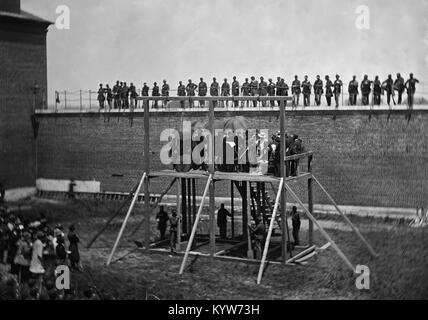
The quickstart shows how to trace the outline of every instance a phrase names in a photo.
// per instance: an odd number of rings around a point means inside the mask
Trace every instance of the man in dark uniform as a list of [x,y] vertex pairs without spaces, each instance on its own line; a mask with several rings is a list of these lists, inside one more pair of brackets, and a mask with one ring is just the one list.
[[120,101],[120,85],[118,80],[113,88],[114,103],[114,107],[115,109],[119,108],[121,102]]
[[308,79],[308,77],[309,76],[305,75],[304,80],[301,85],[302,89],[303,96],[304,102],[304,106],[310,106],[310,98],[312,85]]
[[299,80],[297,75],[295,75],[295,79],[292,83],[292,87],[291,92],[293,96],[293,107],[297,107],[299,105],[299,101],[301,92],[301,84]]
[[263,243],[266,233],[266,228],[261,218],[262,217],[256,217],[255,220],[255,225],[254,227],[249,224],[249,228],[253,238],[255,255],[254,254],[255,259],[261,259],[263,250],[262,247],[263,247]]
[[315,98],[315,102],[317,106],[320,106],[321,102],[321,98],[323,93],[323,83],[318,74],[314,83],[314,90]]
[[172,253],[175,253],[176,251],[176,246],[178,238],[178,229],[179,219],[177,216],[176,208],[172,210],[172,215],[169,219],[170,229],[170,248]]
[[[177,90],[177,94],[179,97],[183,97],[186,96],[186,88],[182,82],[183,81],[179,81],[179,85]],[[184,109],[185,105],[184,100],[181,100],[180,103],[182,109]]]
[[[258,89],[259,85],[257,80],[256,80],[254,76],[253,77],[252,75],[250,84],[251,92],[251,96],[257,96],[259,94]],[[254,100],[253,103],[253,107],[256,108],[257,106],[257,101]]]
[[104,109],[105,100],[105,96],[104,94],[105,92],[102,84],[100,84],[99,87],[97,99],[99,102],[99,109]]
[[144,82],[142,90],[142,96],[147,96],[145,97],[149,96],[149,92],[150,88],[146,85],[148,84]]
[[358,82],[356,81],[356,77],[354,74],[353,79],[353,80],[349,82],[348,88],[349,98],[349,105],[354,106],[352,105],[356,105],[357,101],[358,91]]
[[[281,78],[280,84],[282,89],[282,93],[284,97],[285,96],[288,97],[288,93],[289,87],[287,83],[286,83],[284,78]],[[284,104],[284,106],[287,106],[287,101],[285,101]]]
[[113,97],[112,90],[107,83],[106,88],[106,90],[105,88],[107,103],[110,111],[112,109],[112,105]]
[[394,91],[395,89],[398,93],[398,98],[397,102],[400,106],[402,102],[402,94],[403,94],[405,90],[405,85],[404,87],[405,81],[403,77],[402,78],[400,73],[397,73],[397,77],[394,83]]
[[416,83],[419,83],[419,80],[415,78],[414,79],[413,73],[410,73],[409,78],[404,85],[407,90],[408,103],[408,107],[409,109],[413,109],[414,100],[414,96],[416,89]]
[[379,79],[379,76],[376,76],[374,81],[373,84],[373,104],[379,106],[381,101],[381,94],[382,90],[381,87],[381,83]]
[[[276,88],[276,96],[283,96],[283,88],[281,84],[281,78],[279,77],[277,77],[277,81],[275,86]],[[278,106],[280,106],[280,102],[278,99],[277,104],[278,102]]]
[[343,85],[343,83],[340,79],[340,76],[338,75],[336,75],[336,79],[334,83],[334,91],[333,91],[335,99],[336,107],[337,109],[339,106],[339,98],[341,94]]
[[[160,95],[160,90],[156,82],[154,82],[154,85],[152,89],[152,97],[159,97]],[[154,101],[154,108],[158,109],[158,101],[156,101],[158,100]]]
[[[219,96],[219,89],[220,87],[218,82],[217,82],[215,77],[214,76],[212,84],[210,86],[210,95],[213,97]],[[217,101],[213,101],[213,106],[214,108],[217,107]]]
[[362,81],[360,86],[362,95],[362,104],[365,105],[369,105],[369,98],[371,91],[371,84],[372,82],[368,79],[368,75],[364,75],[363,81]]
[[329,106],[331,106],[331,99],[333,95],[333,89],[332,91],[333,84],[331,80],[330,80],[328,75],[326,75],[325,78],[326,84],[325,88],[326,90],[326,94],[325,94],[328,107]]
[[[391,73],[386,80],[382,83],[382,87],[383,91],[386,91],[387,95],[387,102],[388,106],[390,106],[391,96],[393,97],[394,93],[393,86],[393,81]],[[394,104],[395,106],[395,101]]]
[[232,216],[227,209],[226,211],[224,204],[221,204],[221,208],[218,210],[217,215],[217,224],[219,228],[220,232],[220,238],[222,239],[226,239],[227,237],[227,216],[232,217]]
[[[240,89],[240,85],[238,81],[236,80],[236,76],[233,77],[232,88],[232,96],[236,97],[239,96]],[[234,101],[234,106],[237,107],[238,107],[239,103],[239,101],[237,100]]]
[[[267,96],[267,84],[264,80],[264,77],[260,77],[259,90],[259,95],[262,96]],[[263,100],[262,103],[262,107],[266,107],[266,101]]]
[[[163,83],[161,91],[162,95],[162,97],[169,97],[170,86],[168,85],[166,80],[163,80]],[[166,106],[168,102],[166,99],[164,102],[163,100],[163,107],[167,107]]]
[[[230,87],[229,83],[228,83],[226,78],[225,78],[221,88],[221,96],[224,97],[230,96]],[[222,101],[221,106],[222,107],[226,106],[228,105],[228,101]]]
[[165,238],[165,234],[167,226],[167,223],[169,219],[168,213],[165,211],[164,210],[164,206],[160,206],[160,209],[156,216],[156,218],[158,221],[158,229],[160,233],[160,240],[164,240]]
[[136,108],[137,104],[137,100],[138,94],[136,90],[136,88],[133,83],[131,83],[129,88],[131,103],[131,109],[132,111]]
[[299,245],[300,241],[299,239],[299,235],[301,223],[299,214],[297,211],[297,207],[293,205],[291,213],[292,225],[292,232],[294,241],[294,245]]
[[[207,84],[204,82],[202,76],[200,79],[200,82],[198,86],[198,95],[201,97],[205,97],[207,94]],[[201,107],[205,107],[205,100],[199,100],[199,106]]]
[[[195,90],[196,90],[198,86],[197,85],[193,83],[191,79],[189,79],[186,88],[187,96],[192,97],[196,96],[195,95]],[[194,100],[192,99],[190,99],[189,103],[189,107],[192,108],[194,107]]]
[[123,86],[121,91],[122,107],[122,108],[127,109],[129,108],[129,87],[127,87],[127,83],[125,82],[124,81]]
[[[276,88],[275,84],[274,84],[272,79],[268,79],[269,82],[267,86],[267,92],[268,96],[272,96],[271,97],[275,96],[275,88]],[[270,100],[270,106],[273,108],[275,106],[275,102],[274,100]]]
[[[241,89],[242,96],[250,96],[251,92],[251,86],[249,82],[248,83],[249,79],[247,78],[245,78],[245,81],[242,86]],[[249,107],[249,102],[248,99],[245,103],[247,108]],[[241,107],[244,107],[244,101],[241,102]]]

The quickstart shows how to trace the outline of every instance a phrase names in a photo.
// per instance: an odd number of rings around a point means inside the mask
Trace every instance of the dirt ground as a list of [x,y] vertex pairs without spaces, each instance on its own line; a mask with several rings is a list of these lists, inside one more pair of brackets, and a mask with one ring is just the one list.
[[[268,265],[260,285],[255,284],[259,265],[233,262],[213,261],[206,257],[192,258],[183,276],[178,273],[183,256],[152,253],[147,255],[137,248],[132,240],[142,240],[144,236],[142,230],[133,237],[129,237],[129,233],[142,218],[142,207],[138,207],[130,220],[123,240],[110,266],[106,267],[106,261],[125,214],[125,210],[109,227],[90,249],[86,249],[86,245],[120,204],[114,201],[78,200],[63,202],[38,199],[32,199],[19,204],[26,215],[36,215],[43,210],[52,224],[61,223],[66,227],[71,224],[75,224],[82,241],[80,248],[84,272],[72,274],[72,286],[79,288],[89,285],[96,287],[105,298],[128,299],[303,299],[428,299],[428,239],[427,228],[412,228],[403,223],[368,218],[364,219],[359,218],[352,220],[379,254],[377,259],[372,258],[356,236],[336,217],[329,221],[323,216],[322,224],[354,265],[367,265],[370,270],[370,290],[358,290],[355,285],[356,276],[346,266],[331,247],[317,255],[304,266]],[[315,244],[320,246],[326,243],[317,229],[314,234]],[[157,236],[156,225],[153,217],[152,234]],[[304,219],[302,225],[308,224]]]

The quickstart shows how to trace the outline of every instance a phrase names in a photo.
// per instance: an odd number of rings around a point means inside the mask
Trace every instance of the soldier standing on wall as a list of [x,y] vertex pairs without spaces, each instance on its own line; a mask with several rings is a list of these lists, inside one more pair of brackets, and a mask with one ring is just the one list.
[[[200,79],[200,82],[198,86],[198,95],[201,97],[205,97],[207,94],[207,84],[204,82],[202,76]],[[205,107],[205,100],[199,100],[199,106],[201,107]]]
[[146,82],[144,82],[142,90],[142,96],[147,96],[145,97],[149,96],[149,94],[150,88],[148,87]]
[[121,102],[120,101],[120,85],[118,80],[113,88],[114,103],[114,107],[115,109],[119,108]]
[[[212,97],[216,97],[219,96],[219,83],[217,82],[215,77],[214,76],[212,84],[210,86],[210,94]],[[214,108],[217,107],[217,101],[213,101],[213,106]]]
[[362,81],[360,86],[362,94],[362,104],[365,105],[369,105],[369,98],[371,91],[371,84],[372,82],[368,79],[368,75],[364,75],[363,81]]
[[315,98],[315,102],[317,106],[320,106],[321,102],[321,98],[323,93],[323,83],[318,74],[314,83],[314,90]]
[[[177,91],[177,95],[180,97],[186,96],[186,88],[182,82],[183,81],[179,81],[179,85]],[[185,106],[184,100],[180,100],[180,105],[183,110]]]
[[[268,79],[269,82],[267,88],[267,92],[268,96],[272,96],[271,97],[275,96],[275,88],[276,88],[275,84],[274,84],[272,79]],[[274,100],[270,100],[270,106],[273,108],[275,106],[275,102]]]
[[358,91],[358,82],[356,81],[356,77],[354,74],[353,79],[353,80],[349,82],[348,88],[349,98],[349,105],[354,106],[352,105],[356,105],[357,101]]
[[[241,89],[242,96],[250,96],[251,90],[251,86],[249,82],[248,83],[249,79],[247,78],[245,78],[245,81],[242,86]],[[249,102],[248,99],[245,103],[247,108],[249,107]],[[244,107],[244,101],[241,102],[241,107]]]
[[332,91],[333,84],[331,80],[330,80],[328,75],[325,76],[326,83],[326,87],[325,85],[326,90],[326,94],[325,94],[328,107],[329,106],[331,106],[331,99],[333,95],[333,89]]
[[97,99],[99,102],[99,109],[104,109],[105,99],[103,84],[100,84],[99,87]]
[[126,82],[124,82],[123,85],[121,92],[122,106],[124,109],[128,109],[129,107],[129,86],[128,88]]
[[[154,82],[154,85],[152,89],[152,97],[159,97],[160,95],[160,90],[157,84],[157,82]],[[158,102],[156,99],[154,102],[154,108],[158,109]]]
[[[281,82],[281,78],[279,77],[277,77],[276,88],[276,96],[283,96],[283,87]],[[278,106],[280,106],[280,102],[278,99],[277,104],[278,102]]]
[[[221,96],[225,97],[230,96],[230,87],[229,83],[228,83],[226,78],[225,78],[221,88]],[[223,107],[228,106],[228,101],[222,101],[220,105]]]
[[[195,95],[195,90],[196,90],[198,86],[197,85],[193,83],[191,79],[189,79],[186,88],[187,96],[192,97],[196,96]],[[189,107],[192,108],[194,107],[194,101],[195,100],[191,99],[189,101]]]
[[339,98],[341,94],[343,85],[342,81],[340,80],[340,76],[338,75],[336,75],[336,79],[334,83],[334,91],[333,91],[335,99],[336,107],[337,109],[339,106]]
[[[262,96],[266,96],[267,94],[267,84],[264,80],[264,77],[260,77],[259,91],[259,95]],[[262,102],[262,107],[266,107],[266,102],[264,99]]]
[[129,89],[131,101],[131,110],[133,111],[135,107],[136,109],[137,103],[137,99],[138,95],[136,89],[136,88],[133,83],[131,83]]
[[112,104],[113,96],[112,91],[108,84],[107,83],[105,91],[106,93],[107,102],[109,110],[113,109],[112,108]]
[[[252,76],[251,79],[250,87],[251,89],[251,96],[257,96],[259,94],[258,90],[259,84],[258,86],[258,81],[256,80],[254,76]],[[257,106],[257,102],[255,99],[253,102],[253,107],[256,108]]]
[[403,94],[405,90],[405,86],[404,85],[405,81],[404,78],[402,78],[400,73],[397,73],[397,78],[394,83],[394,91],[395,89],[398,93],[398,100],[397,102],[400,106],[402,102],[402,94]]
[[[289,87],[285,81],[284,78],[281,78],[281,82],[282,92],[283,95],[288,97],[288,93]],[[284,105],[287,106],[287,101],[286,102],[285,100]]]
[[[390,106],[391,96],[393,97],[394,96],[393,83],[392,75],[390,74],[387,79],[381,84],[383,91],[386,91],[387,95],[387,102],[388,106]],[[393,99],[394,104],[395,106],[395,102]]]
[[302,89],[303,96],[304,102],[304,106],[310,106],[310,98],[312,85],[308,79],[308,77],[309,76],[305,75],[304,80],[301,85]]
[[373,84],[373,104],[379,106],[381,101],[381,94],[382,90],[381,87],[381,83],[379,79],[379,76],[376,76],[374,81]]
[[[162,95],[162,97],[169,97],[170,86],[168,85],[166,80],[163,80],[163,83],[161,91]],[[163,107],[165,108],[168,102],[168,100],[164,100],[163,103]]]
[[409,78],[404,85],[407,90],[408,103],[408,107],[409,109],[413,109],[414,101],[414,96],[416,89],[416,83],[419,83],[419,80],[413,77],[413,73],[410,73]]
[[299,80],[297,75],[295,75],[295,79],[292,83],[292,89],[291,89],[293,97],[293,107],[297,107],[299,105],[299,101],[301,92],[301,84]]
[[[237,97],[235,96],[239,96],[240,89],[240,85],[238,81],[236,80],[236,76],[233,77],[232,88],[232,96]],[[235,100],[234,103],[235,108],[238,107],[239,103],[239,101],[237,100]]]

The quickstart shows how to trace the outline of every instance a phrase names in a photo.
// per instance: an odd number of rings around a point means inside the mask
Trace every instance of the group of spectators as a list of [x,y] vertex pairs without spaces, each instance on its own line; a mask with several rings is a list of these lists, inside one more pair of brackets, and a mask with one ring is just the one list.
[[73,290],[57,290],[55,284],[56,280],[55,269],[60,265],[70,266],[72,271],[81,271],[80,258],[78,245],[80,241],[73,224],[69,226],[66,236],[63,226],[59,224],[52,228],[43,211],[37,219],[29,219],[24,215],[11,213],[6,206],[0,204],[0,263],[1,267],[0,280],[0,299],[47,299],[75,299]]
[[[177,96],[204,97],[208,94],[212,97],[221,96],[225,97],[232,96],[269,96],[273,99],[269,101],[253,101],[253,107],[257,107],[261,103],[262,107],[280,105],[280,101],[275,100],[274,96],[289,96],[290,91],[292,98],[292,107],[298,107],[301,95],[303,95],[303,106],[311,106],[310,98],[313,92],[315,97],[314,104],[318,107],[321,103],[321,97],[325,95],[327,105],[331,106],[333,98],[337,108],[339,105],[340,97],[344,92],[344,85],[339,75],[335,76],[335,81],[330,80],[328,74],[324,77],[325,83],[318,74],[313,85],[306,75],[301,82],[296,74],[290,87],[283,78],[278,77],[275,83],[271,77],[267,82],[262,75],[258,81],[254,76],[240,84],[235,75],[231,84],[226,77],[221,85],[215,77],[209,87],[202,77],[197,85],[190,78],[186,86],[181,80],[176,90]],[[411,72],[407,81],[398,72],[395,80],[390,74],[384,82],[377,75],[374,80],[369,80],[368,75],[364,76],[360,85],[354,75],[347,88],[349,96],[348,105],[356,105],[358,96],[361,89],[361,104],[370,105],[370,95],[372,94],[372,105],[381,105],[381,95],[386,94],[388,106],[391,102],[391,97],[395,105],[394,95],[396,91],[399,105],[402,101],[402,95],[406,90],[408,99],[408,105],[413,107],[417,80]],[[168,82],[164,79],[161,87],[154,81],[152,89],[145,82],[140,92],[132,82],[128,87],[126,82],[117,81],[113,88],[108,85],[100,84],[97,99],[101,110],[107,107],[111,109],[133,109],[138,107],[137,98],[141,96],[150,96],[150,89],[152,97],[169,97],[171,89]],[[234,101],[230,101],[235,107],[249,105],[249,101]],[[195,99],[189,99],[189,108],[195,107]],[[205,107],[205,100],[199,99],[199,107]],[[220,107],[228,106],[228,102],[221,101]],[[159,108],[158,102],[154,101],[153,108]],[[163,108],[169,102],[165,99],[162,103]],[[180,100],[181,107],[185,107],[185,102]]]

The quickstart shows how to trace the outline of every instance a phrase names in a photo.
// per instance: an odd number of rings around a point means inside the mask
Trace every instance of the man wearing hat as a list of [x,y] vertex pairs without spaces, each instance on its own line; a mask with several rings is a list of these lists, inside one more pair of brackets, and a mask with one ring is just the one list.
[[[163,80],[163,83],[161,91],[162,93],[162,97],[167,97],[169,96],[170,86],[168,85],[166,80]],[[163,100],[163,107],[167,107],[166,106],[168,102],[166,99],[164,102]]]
[[310,98],[312,85],[308,79],[308,77],[306,74],[302,83],[302,90],[304,102],[304,106],[310,106]]
[[[245,78],[245,81],[242,86],[241,89],[242,96],[250,96],[251,91],[251,87],[248,78]],[[249,100],[245,101],[245,104],[248,109],[249,106]],[[244,107],[244,101],[241,102],[241,107]]]
[[164,210],[164,206],[160,206],[159,212],[157,213],[156,218],[158,221],[158,229],[160,233],[160,240],[164,240],[165,238],[165,234],[167,226],[167,223],[169,219],[168,213],[165,211]]
[[292,92],[293,98],[293,107],[297,107],[299,105],[299,101],[301,92],[301,84],[299,80],[297,75],[295,75],[295,79],[292,83],[291,94]]
[[[155,83],[154,81],[154,85],[152,89],[152,97],[158,97],[160,96],[160,92],[159,88],[156,81]],[[158,109],[158,102],[156,99],[154,102],[154,108]]]
[[[198,86],[198,95],[201,97],[205,97],[207,94],[207,86],[206,81],[205,83],[202,77],[200,78],[200,82]],[[199,102],[199,106],[201,107],[205,107],[205,100],[200,100]]]
[[334,87],[333,93],[335,98],[336,108],[338,108],[339,104],[339,99],[342,89],[343,84],[341,80],[340,81],[340,77],[337,73],[336,75],[336,79],[333,85]]
[[354,74],[353,78],[354,79],[350,81],[348,86],[349,100],[349,105],[352,105],[350,106],[356,105],[357,101],[358,91],[358,82],[356,81],[356,77]]
[[411,109],[413,108],[414,100],[414,96],[416,89],[416,83],[419,83],[419,80],[413,77],[413,73],[410,73],[410,78],[406,81],[405,85],[404,85],[407,90],[408,102],[409,109]]
[[[275,96],[275,87],[276,89],[275,83],[274,85],[272,78],[268,79],[269,82],[267,86],[267,92],[268,96],[272,96],[271,97]],[[275,106],[275,102],[274,100],[270,100],[270,106],[273,108]]]
[[320,106],[321,102],[321,97],[323,93],[323,83],[318,74],[316,77],[316,81],[314,82],[314,86],[315,102],[317,106]]
[[[221,88],[221,96],[225,97],[230,96],[230,87],[229,83],[228,83],[226,78],[225,78]],[[221,107],[227,106],[228,105],[228,101],[221,102]]]
[[326,91],[326,95],[325,93],[327,104],[329,106],[331,106],[331,99],[333,95],[333,89],[332,91],[333,83],[330,79],[328,75],[325,76],[326,83],[325,87]]
[[[251,96],[257,96],[258,94],[258,89],[259,85],[257,80],[256,80],[254,76],[253,77],[252,75],[250,84],[251,92]],[[257,107],[257,102],[255,99],[253,102],[253,107]]]
[[[260,77],[259,90],[259,95],[262,96],[266,96],[267,94],[267,88],[268,84],[264,81],[264,77],[262,76]],[[262,102],[262,106],[265,107],[266,107],[266,102],[264,99]]]
[[[191,79],[189,79],[186,88],[187,96],[192,97],[196,96],[195,95],[195,90],[196,90],[198,86],[197,85],[193,83]],[[189,107],[192,108],[194,107],[194,102],[192,98],[189,103]]]
[[[240,89],[240,85],[236,78],[236,76],[233,77],[232,88],[232,96],[237,97],[235,96],[239,96]],[[237,107],[238,107],[239,103],[236,99],[234,102],[234,106]]]

